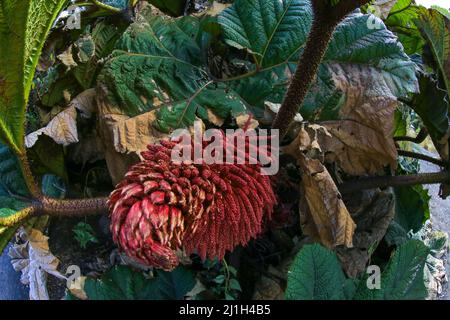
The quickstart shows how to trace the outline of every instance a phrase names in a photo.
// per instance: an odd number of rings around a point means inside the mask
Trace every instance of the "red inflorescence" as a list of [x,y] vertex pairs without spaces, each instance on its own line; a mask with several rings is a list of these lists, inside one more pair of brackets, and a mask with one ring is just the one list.
[[[269,177],[261,174],[259,164],[212,164],[178,163],[171,160],[171,153],[177,143],[169,141],[161,141],[161,145],[149,145],[147,151],[142,153],[143,161],[133,166],[124,179],[110,196],[109,205],[112,216],[111,227],[113,239],[126,254],[141,263],[170,271],[178,265],[177,251],[184,250],[187,254],[196,253],[202,258],[223,258],[226,251],[231,251],[238,245],[245,245],[251,239],[261,233],[264,220],[270,219],[276,200]],[[235,158],[242,151],[234,149]]]

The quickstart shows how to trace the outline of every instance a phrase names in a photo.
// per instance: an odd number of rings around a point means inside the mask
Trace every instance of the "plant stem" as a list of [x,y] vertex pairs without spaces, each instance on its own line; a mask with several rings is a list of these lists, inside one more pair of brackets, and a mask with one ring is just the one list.
[[450,171],[440,171],[442,172],[430,173],[422,173],[413,175],[397,176],[387,176],[367,177],[352,181],[345,182],[339,185],[338,188],[341,193],[346,194],[369,189],[393,187],[412,186],[426,184],[437,184],[450,182]]
[[404,136],[400,136],[394,137],[394,140],[397,141],[407,141],[419,144],[420,143],[421,143],[427,138],[428,134],[428,132],[426,128],[422,128],[419,132],[416,137]]
[[36,214],[39,215],[60,216],[67,217],[78,217],[96,215],[108,214],[108,208],[107,203],[108,199],[107,197],[101,198],[79,199],[62,200],[45,197],[41,197],[33,203],[36,209]]
[[404,150],[397,150],[398,154],[398,155],[422,160],[435,164],[442,167],[446,167],[448,164],[444,161],[422,154]]
[[336,27],[345,16],[360,6],[369,2],[371,0],[345,0],[341,1],[333,8],[330,7],[329,1],[323,0],[313,0],[312,3],[314,14],[312,28],[307,40],[304,52],[299,60],[297,69],[293,77],[280,109],[273,122],[272,129],[280,129],[280,139],[284,137],[299,108],[303,103],[305,98],[312,83],[316,76],[318,68],[325,55],[328,45],[332,38],[333,33]]
[[36,182],[32,172],[28,158],[26,152],[22,153],[18,153],[17,155],[21,170],[26,184],[29,190],[29,191],[34,198],[39,198],[42,194],[38,184]]
[[102,9],[104,9],[111,12],[116,13],[120,13],[121,11],[120,9],[109,5],[105,4],[98,0],[90,0],[93,4]]

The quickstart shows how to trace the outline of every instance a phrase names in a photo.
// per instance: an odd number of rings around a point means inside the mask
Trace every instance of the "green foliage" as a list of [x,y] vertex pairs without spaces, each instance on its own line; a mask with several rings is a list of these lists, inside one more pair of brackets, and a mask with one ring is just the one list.
[[132,24],[118,42],[112,58],[108,62],[99,78],[100,82],[107,86],[111,103],[120,107],[127,115],[134,116],[147,111],[158,109],[158,120],[156,124],[161,131],[169,131],[176,128],[192,125],[196,115],[207,120],[207,107],[218,115],[224,117],[231,115],[236,115],[245,111],[245,106],[235,94],[226,90],[225,86],[219,85],[212,88],[207,81],[206,72],[201,64],[202,51],[196,40],[200,31],[200,23],[197,18],[187,17],[175,20],[158,17],[151,17],[148,22],[140,22]]
[[27,150],[27,154],[29,159],[33,164],[33,172],[36,177],[43,177],[48,174],[52,174],[62,178],[65,182],[68,180],[66,167],[65,164],[64,151],[64,147],[58,144],[53,140],[49,137],[43,135],[37,140],[35,144],[32,148]]
[[18,227],[13,227],[5,228],[0,226],[0,254],[2,253],[4,249],[8,244],[16,232]]
[[[376,96],[393,97],[406,97],[409,93],[417,91],[416,66],[403,51],[394,34],[383,25],[381,29],[368,28],[369,15],[352,14],[341,23],[335,32],[319,71],[317,79],[311,88],[302,108],[302,117],[311,120],[320,120],[337,119],[340,106],[345,100],[345,95],[338,88],[333,77],[335,65],[350,66],[352,78],[362,78],[371,83],[370,87],[377,88]],[[224,31],[225,42],[239,49],[246,49],[256,62],[254,70],[250,71],[249,76],[284,68],[297,61],[302,51],[311,26],[312,15],[310,2],[304,0],[282,1],[275,0],[259,1],[249,1],[239,0],[219,15],[218,20]],[[269,96],[262,96],[261,92],[273,92],[282,73],[278,72],[271,82],[267,80],[267,89],[261,90],[261,82],[254,82],[255,88],[246,87],[247,91],[259,96],[259,106]],[[279,99],[271,102],[282,102]]]
[[[230,265],[223,259],[221,263],[216,259],[212,261],[208,260],[204,263],[204,267],[208,269],[209,272],[213,275],[207,279],[208,285],[208,289],[216,296],[220,298],[224,298],[226,300],[237,300],[242,290],[241,286],[237,278],[237,271],[234,267]],[[220,266],[218,273],[212,270]]]
[[14,235],[17,228],[16,226],[10,227],[2,226],[2,221],[5,220],[13,219],[19,214],[21,210],[25,209],[28,205],[23,199],[29,195],[25,182],[22,176],[16,156],[12,153],[8,147],[0,144],[0,254],[13,235]]
[[75,240],[79,243],[81,248],[85,249],[89,243],[98,243],[98,240],[95,235],[95,231],[93,229],[91,225],[83,222],[79,222],[74,228],[73,231],[75,235]]
[[154,278],[148,279],[140,272],[133,271],[130,267],[118,266],[104,274],[100,280],[87,278],[84,289],[87,295],[90,300],[181,300],[194,287],[196,282],[194,273],[190,270],[181,266],[170,272],[157,271]]
[[20,166],[17,158],[11,150],[11,149],[4,145],[0,145],[0,193],[5,196],[9,196],[10,194],[14,194],[23,197],[30,196],[24,179],[20,170]]
[[411,106],[414,110],[419,115],[433,140],[437,145],[448,132],[450,120],[448,114],[450,106],[446,97],[446,92],[438,88],[437,81],[429,76],[421,75],[419,80],[420,88],[420,94],[415,94],[411,102]]
[[124,30],[124,28],[108,22],[106,21],[99,21],[92,30],[92,32],[87,32],[83,35],[75,42],[78,52],[78,65],[72,70],[73,74],[81,86],[85,89],[91,88],[95,85],[96,77],[100,70],[99,61],[111,54],[117,41],[120,37]]
[[293,262],[288,274],[288,285],[285,293],[286,299],[293,300],[326,300],[343,299],[344,295],[344,289],[345,277],[338,260],[335,254],[331,251],[317,244],[304,246]]
[[[0,238],[0,253],[4,248],[14,234],[18,227],[18,223],[27,217],[30,213],[29,209],[31,198],[21,172],[17,158],[9,148],[0,144]],[[45,195],[57,198],[63,198],[65,194],[65,188],[62,180],[53,175],[44,175],[42,182],[42,190]]]
[[288,274],[288,284],[285,295],[287,299],[298,300],[317,299],[321,300],[338,299],[373,300],[391,300],[424,299],[427,293],[424,283],[424,267],[429,251],[428,247],[420,240],[411,240],[398,248],[381,274],[381,289],[371,289],[367,288],[367,278],[359,279],[346,279],[337,258],[335,253],[316,244],[304,246],[295,259]]
[[421,53],[424,41],[415,23],[421,13],[427,10],[423,7],[414,5],[414,0],[398,0],[385,20],[385,23],[389,29],[397,34],[400,41],[403,45],[407,54]]
[[254,57],[257,68],[267,68],[291,61],[297,60],[300,52],[307,38],[312,22],[312,9],[309,1],[297,0],[290,1],[286,0],[253,1],[237,0],[231,7],[223,11],[219,16],[218,21],[223,28],[225,41],[228,44],[239,49],[247,49]]
[[12,0],[3,0],[0,5],[0,56],[2,60],[0,67],[0,139],[16,152],[24,153],[24,134],[25,112],[37,63],[46,38],[53,23],[66,1],[67,0],[32,0],[28,1]]
[[422,241],[416,240],[410,240],[397,249],[383,272],[381,276],[381,290],[368,290],[365,281],[361,282],[355,295],[354,299],[369,300],[412,300],[423,299],[428,295],[424,283],[424,267],[429,253],[429,249]]
[[439,80],[440,87],[447,92],[447,96],[450,97],[450,19],[449,19],[436,10],[431,9],[422,13],[416,23],[421,33],[432,53],[432,62],[430,63],[434,68]]
[[[236,80],[211,84],[204,52],[205,26],[215,25],[213,21],[204,24],[199,18],[185,17],[174,20],[161,17],[152,17],[146,22],[133,23],[118,42],[112,58],[107,63],[98,80],[107,88],[109,101],[131,117],[152,110],[158,110],[156,125],[162,132],[191,125],[196,115],[207,121],[207,108],[223,118],[244,112],[247,106],[263,108],[265,101],[281,102],[289,78],[286,67],[293,71],[305,44],[312,21],[312,11],[309,1],[301,0],[288,1],[267,0],[263,1],[237,1],[229,8],[220,13],[217,19],[223,31],[223,38],[227,44],[240,49],[245,48],[253,57],[254,66],[246,62],[250,70],[247,74],[237,76]],[[371,87],[380,87],[374,94],[389,97],[400,97],[416,91],[415,65],[405,54],[393,34],[384,27],[379,30],[368,29],[367,23],[368,15],[354,14],[338,27],[317,77],[305,101],[302,115],[309,120],[322,119],[337,119],[340,107],[345,100],[345,94],[339,90],[333,75],[335,65],[351,65],[355,77],[367,79]]]
[[407,231],[413,230],[413,232],[417,232],[422,226],[425,221],[429,219],[430,215],[429,203],[430,197],[427,190],[422,186],[403,187],[395,188],[394,193],[395,193],[396,205],[395,221]]

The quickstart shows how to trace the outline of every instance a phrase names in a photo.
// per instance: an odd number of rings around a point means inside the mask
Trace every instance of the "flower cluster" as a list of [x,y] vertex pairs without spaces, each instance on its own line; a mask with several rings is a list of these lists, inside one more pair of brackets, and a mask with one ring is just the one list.
[[[178,163],[171,160],[172,152],[177,143],[170,141],[161,141],[161,145],[151,145],[142,153],[143,161],[133,166],[110,196],[109,205],[112,214],[111,227],[113,239],[126,254],[141,263],[171,271],[179,263],[177,253],[183,250],[188,254],[196,253],[202,258],[223,258],[224,254],[239,245],[245,245],[252,238],[261,233],[265,221],[271,218],[276,199],[268,176],[261,175],[259,164],[214,164]],[[242,151],[234,148],[235,157]]]

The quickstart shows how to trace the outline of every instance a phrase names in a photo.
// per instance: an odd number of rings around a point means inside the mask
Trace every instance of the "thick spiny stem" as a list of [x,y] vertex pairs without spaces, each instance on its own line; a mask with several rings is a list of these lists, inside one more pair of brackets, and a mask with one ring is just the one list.
[[46,197],[42,197],[35,201],[34,200],[34,205],[36,208],[36,214],[39,215],[60,216],[69,217],[75,217],[108,214],[108,208],[107,204],[108,198],[104,197],[104,198],[76,199],[66,200],[54,199]]
[[280,138],[284,137],[299,108],[303,103],[305,98],[312,83],[316,76],[318,68],[325,55],[327,48],[336,27],[345,16],[360,6],[369,2],[369,0],[343,0],[334,8],[329,7],[328,1],[322,0],[312,0],[314,14],[314,18],[311,31],[307,40],[304,52],[299,61],[297,68],[279,111],[272,124],[272,128],[280,130]]
[[35,180],[34,176],[32,172],[28,158],[25,152],[22,154],[17,154],[17,155],[22,173],[27,186],[31,194],[34,198],[39,198],[42,194],[41,190],[40,190],[38,185]]

